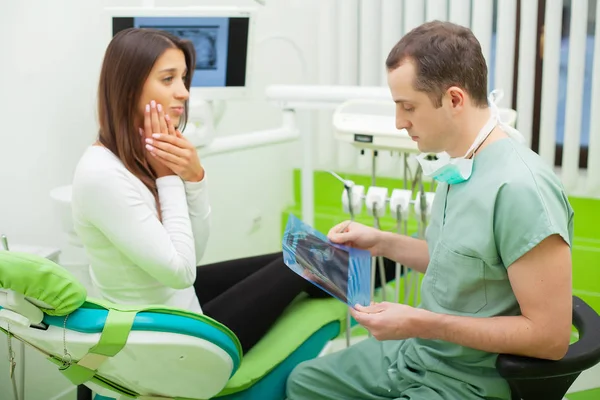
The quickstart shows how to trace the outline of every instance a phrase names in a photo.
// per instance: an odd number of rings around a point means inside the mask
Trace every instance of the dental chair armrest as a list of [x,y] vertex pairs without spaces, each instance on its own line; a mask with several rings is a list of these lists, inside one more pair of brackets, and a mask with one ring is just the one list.
[[578,341],[570,345],[567,354],[560,360],[554,361],[504,354],[499,355],[496,363],[496,367],[501,376],[508,380],[519,380],[555,377],[579,373],[594,366],[600,362],[600,317],[591,307],[578,297],[573,296],[573,324],[577,329],[579,333]]

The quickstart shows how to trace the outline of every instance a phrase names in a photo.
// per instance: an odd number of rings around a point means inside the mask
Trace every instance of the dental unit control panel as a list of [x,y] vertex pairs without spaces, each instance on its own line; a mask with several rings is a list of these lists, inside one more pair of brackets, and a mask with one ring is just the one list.
[[418,148],[405,129],[397,129],[395,125],[395,103],[391,101],[370,99],[353,99],[340,104],[335,111],[333,117],[334,135],[337,140],[350,143],[356,147],[363,149],[417,153]]

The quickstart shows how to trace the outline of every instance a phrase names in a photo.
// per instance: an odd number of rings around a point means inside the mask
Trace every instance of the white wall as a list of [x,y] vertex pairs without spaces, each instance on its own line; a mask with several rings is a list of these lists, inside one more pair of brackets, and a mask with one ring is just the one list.
[[[53,187],[70,183],[73,169],[81,153],[94,139],[96,133],[95,108],[96,85],[106,39],[101,37],[102,25],[99,17],[103,5],[139,5],[142,1],[88,1],[64,0],[49,2],[37,0],[3,2],[0,11],[0,32],[3,38],[0,86],[3,92],[0,107],[4,127],[0,144],[0,174],[2,185],[0,200],[0,231],[7,234],[11,242],[51,246],[63,246],[48,194]],[[262,215],[267,238],[273,223],[271,216],[279,213],[284,203],[291,201],[290,166],[300,160],[295,145],[282,145],[265,149],[231,155],[217,156],[205,161],[205,165],[210,175],[212,197],[215,210],[215,225],[213,243],[205,261],[217,258],[221,232],[228,232],[232,241],[242,242],[241,246],[229,246],[228,256],[262,251],[254,246],[274,248],[273,241],[267,244],[261,238],[262,230],[246,240],[243,211],[252,210],[251,216]],[[279,110],[261,101],[264,85],[270,83],[292,83],[311,82],[311,67],[304,73],[296,51],[288,42],[272,37],[276,35],[290,36],[309,57],[316,39],[306,27],[315,6],[308,2],[270,1],[258,21],[254,80],[260,100],[252,102],[237,102],[229,105],[220,128],[223,135],[273,127],[279,124]],[[197,1],[156,1],[157,5],[178,5],[203,4]],[[266,201],[258,200],[257,195],[267,189],[276,191]],[[233,199],[243,192],[245,205]],[[248,0],[229,3],[254,4]]]
[[[0,4],[0,126],[0,233],[6,233],[11,243],[65,248],[62,260],[67,263],[77,262],[79,253],[66,247],[48,195],[52,188],[70,183],[74,167],[85,148],[93,142],[96,133],[95,108],[96,86],[106,38],[102,37],[101,9],[105,6],[140,5],[143,1],[57,0],[3,0]],[[280,213],[292,200],[292,167],[300,163],[299,145],[285,144],[267,148],[208,158],[204,163],[210,177],[213,211],[213,230],[209,248],[202,263],[278,250],[280,245]],[[228,107],[220,128],[223,135],[275,127],[280,123],[280,111],[263,102],[261,88],[270,83],[313,83],[314,70],[309,63],[303,66],[294,47],[278,36],[290,36],[309,61],[316,53],[316,33],[307,26],[316,19],[315,9],[320,0],[302,1],[267,0],[268,6],[261,11],[257,25],[258,42],[254,61],[258,100],[232,103]],[[26,399],[75,399],[69,384],[43,357],[27,351]],[[10,399],[10,386],[4,363],[7,351],[3,334],[0,338],[0,400]],[[156,5],[198,5],[204,1],[156,1]],[[251,0],[228,2],[228,4],[254,4]]]

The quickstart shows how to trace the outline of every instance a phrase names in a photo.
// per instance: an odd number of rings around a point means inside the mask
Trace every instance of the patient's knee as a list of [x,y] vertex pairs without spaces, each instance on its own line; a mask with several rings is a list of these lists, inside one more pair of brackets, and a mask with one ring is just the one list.
[[304,398],[303,394],[305,395],[309,385],[310,385],[310,377],[311,363],[312,359],[301,363],[296,366],[288,377],[287,382],[287,386],[286,391],[288,399],[292,400]]

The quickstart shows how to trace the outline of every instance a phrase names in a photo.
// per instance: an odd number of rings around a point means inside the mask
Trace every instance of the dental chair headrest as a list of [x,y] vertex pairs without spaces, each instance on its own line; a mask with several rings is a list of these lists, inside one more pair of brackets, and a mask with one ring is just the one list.
[[0,289],[10,290],[25,296],[27,300],[35,305],[45,313],[52,316],[62,316],[70,314],[82,305],[86,300],[87,292],[84,286],[77,281],[75,277],[62,267],[47,259],[33,254],[10,251],[0,251]]

